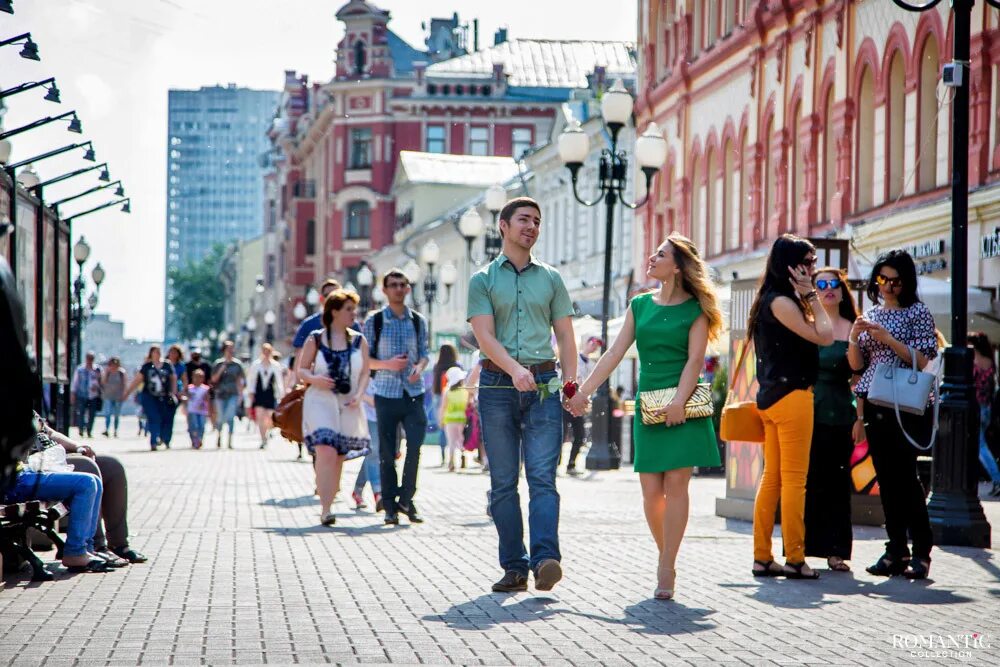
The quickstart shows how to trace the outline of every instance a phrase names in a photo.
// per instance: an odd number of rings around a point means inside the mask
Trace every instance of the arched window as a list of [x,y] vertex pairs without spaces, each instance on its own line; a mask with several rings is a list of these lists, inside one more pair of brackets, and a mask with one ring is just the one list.
[[[745,131],[741,137],[739,158],[740,164],[740,172],[738,204],[735,208],[736,226],[739,232],[731,242],[737,248],[742,240],[741,233],[750,209],[750,193],[751,189],[750,178],[751,168],[750,161],[753,157],[748,153],[747,134]],[[748,238],[753,238],[752,229],[748,229]]]
[[939,69],[939,59],[937,42],[932,34],[926,38],[920,62],[919,113],[919,126],[917,139],[918,179],[919,191],[934,189],[937,185],[938,137],[938,108],[936,95]]
[[886,116],[887,141],[886,164],[887,192],[889,200],[894,200],[903,193],[906,175],[905,154],[905,70],[902,53],[898,49],[890,62]]
[[362,75],[365,73],[366,59],[366,53],[364,41],[359,40],[355,42],[353,47],[354,57],[354,71],[356,75]]
[[772,137],[774,121],[772,116],[767,119],[762,140],[763,154],[763,173],[762,178],[763,196],[762,200],[764,204],[761,216],[762,238],[768,238],[768,226],[771,215],[774,210],[775,191],[775,176],[772,155]]
[[720,220],[719,192],[720,188],[718,169],[718,153],[716,149],[710,148],[706,158],[706,164],[707,168],[705,180],[706,188],[706,226],[710,238],[709,255],[714,256],[721,253],[724,228]]
[[353,201],[348,204],[347,209],[347,218],[345,228],[345,238],[351,240],[367,239],[370,238],[370,204],[366,201]]
[[836,153],[833,123],[834,88],[832,84],[827,91],[824,107],[823,142],[823,189],[820,204],[820,219],[824,221],[829,219],[830,203],[836,191]]
[[790,198],[788,208],[787,226],[788,230],[795,230],[797,226],[797,212],[804,194],[805,174],[805,157],[799,142],[801,102],[797,102],[792,114],[791,123],[791,133],[790,140],[792,148],[792,158],[789,162],[790,173],[789,177],[790,187]]
[[724,168],[723,175],[722,210],[722,223],[725,228],[725,250],[732,250],[738,248],[740,235],[740,175],[736,168],[737,160],[733,141],[730,139],[726,141],[723,153]]
[[316,251],[316,224],[314,219],[310,219],[306,221],[305,230],[305,255],[314,255]]
[[857,202],[856,211],[864,211],[871,208],[873,204],[874,120],[874,77],[870,67],[866,67],[862,76],[858,99],[856,163]]
[[701,216],[702,207],[701,204],[702,188],[701,179],[699,173],[699,161],[697,155],[692,157],[689,174],[691,203],[690,210],[687,236],[695,242],[703,253],[705,249],[704,230],[704,225]]

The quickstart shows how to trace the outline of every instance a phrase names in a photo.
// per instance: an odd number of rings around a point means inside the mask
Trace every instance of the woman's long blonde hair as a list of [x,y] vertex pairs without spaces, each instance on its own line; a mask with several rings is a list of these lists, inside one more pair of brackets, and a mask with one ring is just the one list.
[[688,293],[695,297],[708,321],[708,340],[717,341],[723,327],[723,320],[707,265],[701,257],[695,244],[688,238],[676,232],[672,232],[666,239],[672,248],[675,262],[680,270],[682,288]]

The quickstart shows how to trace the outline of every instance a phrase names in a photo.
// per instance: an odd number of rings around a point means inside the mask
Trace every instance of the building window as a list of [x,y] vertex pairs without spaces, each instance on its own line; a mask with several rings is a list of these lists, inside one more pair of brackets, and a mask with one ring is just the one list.
[[906,78],[902,52],[897,50],[891,61],[889,69],[888,100],[886,111],[887,143],[886,173],[887,179],[887,195],[890,200],[894,200],[903,194],[906,178],[904,133],[906,122],[905,105],[906,89]]
[[485,156],[489,155],[489,131],[487,127],[471,127],[469,137],[469,154],[476,156]]
[[426,141],[425,150],[429,153],[446,153],[445,138],[445,127],[442,125],[428,125],[426,128]]
[[316,251],[316,226],[314,218],[306,221],[305,244],[305,251],[306,255],[314,255]]
[[353,49],[354,53],[354,73],[359,76],[363,75],[365,71],[366,60],[365,45],[360,39],[354,45]]
[[520,159],[533,145],[532,128],[514,128],[512,132],[512,156],[516,159]]
[[355,169],[366,169],[371,167],[372,143],[372,132],[370,128],[356,128],[351,130],[351,151],[350,168]]
[[920,191],[930,190],[936,187],[938,153],[937,149],[938,135],[938,115],[936,89],[940,66],[936,39],[930,35],[925,42],[920,68],[919,101],[919,129],[917,141],[918,166],[919,172],[918,183]]
[[874,76],[872,70],[869,66],[862,76],[858,99],[858,114],[856,123],[857,133],[856,137],[857,143],[856,179],[857,191],[855,211],[864,211],[870,209],[873,205],[874,175],[873,171],[875,138],[874,139]]
[[347,211],[346,232],[345,239],[368,239],[370,235],[370,207],[368,202],[364,201],[355,201],[348,204]]

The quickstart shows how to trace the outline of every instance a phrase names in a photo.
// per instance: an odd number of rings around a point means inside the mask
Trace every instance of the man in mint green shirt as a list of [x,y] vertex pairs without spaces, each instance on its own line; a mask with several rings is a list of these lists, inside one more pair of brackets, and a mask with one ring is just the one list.
[[[499,229],[503,239],[503,254],[471,277],[467,315],[482,352],[479,404],[484,444],[490,464],[491,485],[490,509],[499,537],[499,561],[506,574],[493,587],[494,592],[514,592],[527,590],[528,569],[533,570],[536,590],[549,591],[562,577],[558,539],[559,497],[555,482],[562,441],[562,407],[558,392],[548,393],[546,387],[556,375],[556,353],[550,341],[554,331],[563,378],[576,380],[578,358],[572,322],[573,307],[559,271],[531,256],[541,228],[540,206],[526,196],[509,201],[499,215]],[[530,493],[529,513],[530,557],[524,546],[522,514],[517,489],[522,457]],[[562,393],[572,395],[576,387],[575,381],[564,384]]]

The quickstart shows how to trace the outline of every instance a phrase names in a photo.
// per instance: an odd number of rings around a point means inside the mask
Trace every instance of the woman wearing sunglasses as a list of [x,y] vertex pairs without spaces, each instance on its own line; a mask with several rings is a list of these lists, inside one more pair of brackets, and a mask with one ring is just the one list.
[[[786,233],[775,242],[768,257],[766,270],[749,314],[748,333],[752,338],[757,358],[757,378],[759,386],[756,401],[764,426],[764,468],[754,507],[754,561],[751,574],[758,577],[779,576],[800,579],[816,579],[819,575],[806,564],[804,511],[814,409],[813,389],[818,375],[818,346],[828,346],[834,342],[833,326],[827,312],[822,308],[811,278],[816,259],[815,247],[804,239]],[[771,539],[779,500],[781,505],[782,531],[786,561],[784,568],[774,562]]]
[[831,345],[819,347],[817,380],[814,389],[814,421],[806,489],[805,514],[806,556],[826,558],[831,571],[851,571],[845,560],[850,560],[852,548],[851,491],[850,461],[855,443],[864,438],[863,425],[858,418],[851,387],[852,371],[847,359],[848,341],[853,324],[858,315],[854,299],[848,287],[846,275],[838,268],[826,267],[814,273],[813,282],[819,296],[819,303],[832,322],[834,340]]
[[[877,576],[903,575],[912,579],[925,579],[929,573],[932,538],[924,492],[916,467],[917,450],[910,444],[903,430],[918,442],[929,442],[932,425],[932,412],[928,410],[922,415],[901,412],[902,428],[897,420],[895,409],[864,403],[879,363],[893,364],[898,362],[904,367],[911,367],[911,348],[915,350],[918,368],[923,369],[938,353],[934,322],[930,311],[917,295],[917,275],[912,257],[903,250],[894,250],[879,256],[872,271],[866,293],[875,305],[856,320],[850,334],[848,356],[852,369],[861,376],[855,388],[880,491],[888,540],[885,553],[866,571]],[[907,537],[912,537],[912,559]]]

